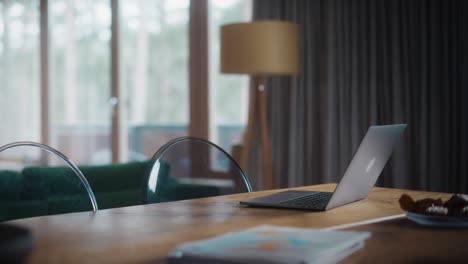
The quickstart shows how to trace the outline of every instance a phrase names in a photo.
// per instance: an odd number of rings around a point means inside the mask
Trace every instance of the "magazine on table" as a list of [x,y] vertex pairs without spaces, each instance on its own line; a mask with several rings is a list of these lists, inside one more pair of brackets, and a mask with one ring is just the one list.
[[281,264],[331,263],[336,263],[363,247],[365,240],[370,237],[370,232],[342,231],[331,231],[316,229],[283,227],[264,225],[256,227],[228,233],[208,239],[184,243],[176,247],[168,256],[167,263],[174,264],[190,263],[194,264],[203,263],[238,264],[250,263]]

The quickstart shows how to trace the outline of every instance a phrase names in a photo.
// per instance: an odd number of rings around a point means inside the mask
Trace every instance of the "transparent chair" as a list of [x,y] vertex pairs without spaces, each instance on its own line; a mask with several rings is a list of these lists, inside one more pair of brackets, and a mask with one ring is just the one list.
[[91,210],[96,212],[98,208],[95,196],[87,180],[75,164],[63,154],[49,146],[33,142],[22,141],[8,144],[0,147],[0,221],[29,217]]
[[174,139],[163,146],[156,152],[152,158],[146,177],[144,179],[143,203],[156,203],[190,199],[246,192],[251,192],[252,190],[249,180],[237,163],[228,153],[218,146],[208,141],[202,139],[191,137],[184,137]]

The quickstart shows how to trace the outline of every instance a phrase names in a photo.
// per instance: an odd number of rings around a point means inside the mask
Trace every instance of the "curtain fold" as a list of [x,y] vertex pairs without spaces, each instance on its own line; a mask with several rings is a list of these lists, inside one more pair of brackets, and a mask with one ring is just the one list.
[[268,82],[269,110],[275,179],[279,188],[328,182],[337,182],[343,174],[369,125],[399,123],[408,123],[408,128],[404,137],[398,145],[378,181],[381,186],[451,192],[468,192],[468,106],[468,29],[468,1],[457,0],[254,0],[254,19],[276,19],[296,21],[300,27],[301,62],[299,75],[295,77],[271,77]]

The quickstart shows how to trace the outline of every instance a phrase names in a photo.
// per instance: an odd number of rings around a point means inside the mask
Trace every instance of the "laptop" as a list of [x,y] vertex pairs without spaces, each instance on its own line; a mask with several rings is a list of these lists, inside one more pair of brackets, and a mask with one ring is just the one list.
[[406,127],[406,124],[397,124],[393,125],[370,126],[366,134],[344,174],[340,181],[333,192],[326,192],[304,191],[294,190],[281,192],[265,196],[239,202],[245,205],[260,207],[268,207],[298,209],[316,211],[324,211],[366,198],[381,173],[391,154],[395,145],[401,137]]

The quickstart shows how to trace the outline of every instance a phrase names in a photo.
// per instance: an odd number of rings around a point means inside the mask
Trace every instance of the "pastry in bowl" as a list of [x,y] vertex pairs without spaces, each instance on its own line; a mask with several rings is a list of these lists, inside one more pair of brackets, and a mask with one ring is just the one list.
[[451,216],[464,216],[468,217],[468,195],[459,194],[455,194],[449,199],[445,202],[441,199],[426,198],[418,200],[414,200],[412,197],[407,194],[403,194],[399,200],[400,207],[405,211],[420,214],[430,215]]

